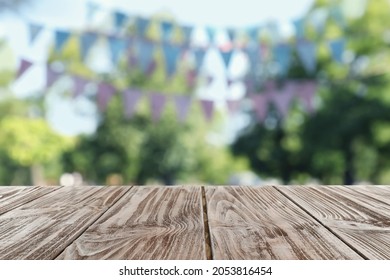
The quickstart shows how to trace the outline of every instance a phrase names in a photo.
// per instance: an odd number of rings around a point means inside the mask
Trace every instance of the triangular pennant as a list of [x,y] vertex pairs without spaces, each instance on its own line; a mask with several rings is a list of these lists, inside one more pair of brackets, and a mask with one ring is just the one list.
[[109,103],[116,92],[116,88],[113,85],[103,82],[98,85],[97,100],[98,106],[100,111],[103,112],[105,111]]
[[278,44],[274,49],[274,57],[279,66],[280,74],[283,76],[287,75],[288,72],[290,68],[291,60],[291,48],[289,45],[285,44]]
[[287,116],[290,106],[291,100],[295,97],[294,95],[295,87],[293,83],[289,83],[281,90],[275,90],[265,93],[268,95],[268,99],[273,101],[273,102],[283,118]]
[[83,59],[84,61],[89,52],[89,51],[93,45],[97,40],[98,39],[98,35],[96,33],[88,32],[83,34],[80,37],[81,56],[82,61]]
[[36,39],[43,29],[43,27],[42,25],[34,24],[29,24],[29,33],[30,37],[29,38],[30,44],[33,44]]
[[296,85],[296,95],[300,98],[304,105],[307,112],[309,113],[313,113],[314,111],[314,106],[313,101],[314,103],[314,98],[317,88],[317,86],[316,82],[312,81],[307,81],[300,84]]
[[240,108],[241,104],[241,100],[226,100],[226,103],[229,113],[232,115],[236,114]]
[[127,119],[133,118],[132,117],[136,111],[136,107],[140,100],[142,96],[142,94],[140,90],[138,89],[128,89],[123,92],[124,113],[124,114]]
[[156,122],[160,120],[167,101],[167,99],[165,95],[158,93],[151,93],[149,94],[150,102],[150,106],[152,118],[153,121]]
[[135,50],[137,55],[138,63],[139,66],[143,72],[144,73],[148,73],[148,72],[153,61],[153,57],[155,48],[155,44],[150,41],[141,39],[139,39],[135,41]]
[[116,31],[120,31],[125,24],[126,21],[128,17],[127,16],[127,15],[121,12],[117,11],[116,10],[113,14],[114,19],[114,23]]
[[112,63],[115,65],[118,63],[120,57],[125,51],[127,46],[127,42],[124,39],[113,36],[108,36],[109,49],[110,49]]
[[316,50],[316,45],[314,42],[306,41],[299,41],[297,44],[297,52],[300,59],[306,72],[310,74],[314,73],[316,69],[316,54],[317,48]]
[[197,77],[197,71],[195,70],[190,70],[188,71],[187,72],[187,83],[189,87],[194,87],[196,85]]
[[259,122],[263,122],[267,115],[268,109],[268,105],[269,99],[268,101],[268,96],[264,94],[255,94],[251,96],[251,98],[253,103],[255,114],[256,112],[257,119]]
[[234,51],[233,49],[225,51],[220,49],[220,53],[224,63],[225,67],[225,69],[228,69],[230,64],[231,59]]
[[340,28],[344,28],[346,24],[344,15],[342,9],[339,5],[338,6],[337,4],[332,7],[331,7],[329,16],[337,23]]
[[60,53],[65,45],[69,39],[71,34],[67,31],[57,30],[55,32],[55,51],[58,53]]
[[191,26],[183,26],[182,29],[184,36],[184,42],[188,44],[191,42],[193,27]]
[[82,94],[84,92],[85,88],[89,81],[79,76],[73,76],[73,84],[74,86],[73,90],[74,92],[73,97],[76,98]]
[[270,21],[272,22],[267,23],[266,28],[268,32],[269,37],[271,41],[271,43],[275,44],[278,42],[280,42],[281,35],[280,34],[279,25],[274,21]]
[[334,40],[329,42],[329,46],[331,53],[332,57],[336,62],[343,63],[343,56],[346,44],[345,39],[341,38],[341,39]]
[[209,39],[209,43],[210,45],[214,44],[214,42],[216,31],[214,28],[210,27],[206,27],[206,32]]
[[203,64],[204,58],[206,53],[206,49],[202,48],[195,48],[194,47],[193,52],[195,59],[195,65],[197,72],[199,72]]
[[89,2],[87,4],[87,18],[88,22],[92,20],[93,20],[94,17],[96,13],[100,8],[100,7],[97,3]]
[[163,41],[169,42],[171,39],[173,28],[173,24],[170,22],[163,21],[162,23],[161,21],[161,28]]
[[258,46],[254,45],[253,45],[246,48],[245,47],[245,52],[247,55],[250,68],[252,72],[256,69],[260,62],[260,52]]
[[234,42],[236,37],[236,33],[235,29],[231,28],[230,28],[226,30],[226,32],[230,41],[233,42]]
[[253,27],[249,27],[246,31],[248,37],[250,41],[254,43],[258,43],[259,37],[259,27],[255,26]]
[[141,17],[137,17],[136,20],[136,27],[137,35],[141,37],[144,37],[146,33],[146,31],[149,25],[149,20],[145,18]]
[[61,76],[64,73],[58,72],[53,70],[51,66],[48,64],[46,68],[46,87],[48,88],[52,86]]
[[187,96],[176,96],[175,95],[174,100],[176,111],[176,113],[178,121],[182,123],[186,121],[188,115],[192,100],[191,97]]
[[175,73],[179,57],[182,51],[181,47],[176,45],[164,43],[162,46],[165,60],[165,65],[167,76],[170,77]]
[[210,122],[213,118],[214,112],[214,101],[210,100],[200,100],[200,105],[201,103],[202,110],[204,114],[205,120]]
[[328,15],[328,10],[324,8],[316,8],[312,13],[310,18],[310,22],[317,34],[319,36],[323,34]]
[[18,79],[31,67],[33,63],[25,59],[21,59],[20,62],[18,70],[16,75],[16,79]]
[[305,35],[305,20],[304,18],[300,18],[293,21],[293,24],[295,28],[295,31],[296,37],[300,39],[304,37]]

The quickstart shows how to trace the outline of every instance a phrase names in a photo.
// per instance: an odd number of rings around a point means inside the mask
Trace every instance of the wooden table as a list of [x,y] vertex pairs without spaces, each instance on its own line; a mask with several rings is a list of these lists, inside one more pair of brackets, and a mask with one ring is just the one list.
[[0,259],[285,259],[390,259],[390,186],[267,186],[263,187],[183,186],[172,187],[158,186],[99,187],[85,186],[81,187],[0,187]]

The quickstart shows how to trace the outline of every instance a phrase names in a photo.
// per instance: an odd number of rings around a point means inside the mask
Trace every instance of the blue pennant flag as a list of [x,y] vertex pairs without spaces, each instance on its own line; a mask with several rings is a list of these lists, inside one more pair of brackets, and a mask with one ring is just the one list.
[[197,72],[199,72],[202,66],[206,52],[206,50],[202,48],[194,48],[193,51],[195,59],[196,69]]
[[308,74],[312,74],[316,69],[316,47],[315,43],[308,41],[299,41],[297,45],[297,52],[305,70]]
[[191,39],[193,28],[192,26],[183,26],[182,28],[184,36],[184,42],[186,43],[190,43],[191,41]]
[[100,8],[100,7],[97,3],[89,2],[87,4],[87,20],[90,21],[92,20],[96,13]]
[[137,17],[136,22],[136,30],[138,35],[142,37],[144,37],[147,29],[149,25],[149,20],[145,18],[139,17]]
[[303,18],[299,19],[297,19],[293,21],[293,24],[295,28],[295,33],[297,38],[303,38],[305,35],[305,19]]
[[329,46],[332,56],[332,58],[336,61],[340,63],[343,63],[343,56],[346,44],[345,39],[341,38],[340,39],[334,40],[329,42]]
[[339,27],[344,28],[346,24],[343,12],[340,6],[338,5],[336,5],[331,8],[329,14],[330,12],[330,18],[331,18],[337,23]]
[[314,10],[310,18],[310,22],[311,24],[314,28],[316,32],[319,36],[324,32],[325,26],[327,20],[328,14],[328,10],[324,8],[318,8]]
[[245,51],[248,57],[249,65],[250,63],[250,68],[252,71],[256,69],[260,62],[260,51],[258,46],[254,45],[246,48]]
[[65,44],[66,44],[70,37],[70,32],[60,30],[56,30],[55,33],[55,51],[59,53],[61,52]]
[[115,11],[113,15],[114,17],[114,23],[116,31],[119,31],[124,26],[127,19],[128,18],[127,15],[121,12],[117,11]]
[[232,28],[228,28],[226,31],[227,34],[230,41],[233,42],[235,41],[236,33],[236,31]]
[[113,64],[117,64],[121,55],[125,52],[127,45],[127,43],[125,39],[118,38],[114,36],[109,36],[108,39],[109,46],[111,55],[111,59]]
[[234,50],[232,49],[227,51],[221,50],[220,49],[220,53],[223,60],[224,61],[225,69],[228,69]]
[[273,51],[274,57],[279,67],[280,73],[284,77],[288,72],[290,68],[291,60],[291,48],[289,45],[285,44],[280,44],[275,47]]
[[149,69],[149,68],[153,61],[153,57],[155,48],[155,44],[147,40],[140,39],[136,41],[135,42],[136,52],[139,66],[143,72],[143,73],[147,73]]
[[89,32],[87,33],[85,33],[80,36],[81,58],[83,61],[86,58],[89,52],[89,51],[98,38],[97,34]]
[[170,22],[161,22],[162,35],[163,41],[170,41],[172,34],[173,28],[173,24]]
[[30,37],[29,38],[30,44],[33,44],[35,40],[41,32],[43,30],[43,26],[42,25],[34,24],[30,24],[29,27],[29,33]]
[[208,36],[210,45],[212,45],[214,42],[216,31],[214,28],[210,27],[206,27],[206,32]]
[[167,76],[170,77],[175,73],[179,57],[182,51],[181,47],[176,45],[164,43],[162,47],[163,47],[163,51],[165,60],[165,64]]
[[255,27],[250,27],[247,29],[247,33],[249,40],[255,43],[257,43],[259,38],[259,29],[256,25]]

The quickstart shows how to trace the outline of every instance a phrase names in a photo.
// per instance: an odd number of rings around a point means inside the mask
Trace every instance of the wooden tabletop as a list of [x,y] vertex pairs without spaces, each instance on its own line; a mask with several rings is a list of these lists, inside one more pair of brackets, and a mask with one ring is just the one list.
[[390,259],[390,187],[382,186],[271,186],[254,187],[242,186],[140,186],[106,187],[84,186],[80,187],[0,187],[0,259],[210,259],[265,259],[269,260],[310,259]]

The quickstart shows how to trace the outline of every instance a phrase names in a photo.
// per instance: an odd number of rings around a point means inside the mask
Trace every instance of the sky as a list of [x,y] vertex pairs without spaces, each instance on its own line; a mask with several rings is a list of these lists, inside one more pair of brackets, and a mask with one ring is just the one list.
[[[117,10],[133,15],[150,16],[158,12],[169,12],[180,23],[187,25],[193,25],[200,29],[206,26],[210,26],[222,30],[227,27],[243,28],[255,25],[261,25],[270,21],[276,21],[283,32],[288,33],[293,32],[291,21],[304,15],[314,0],[228,0],[200,0],[194,1],[172,0],[144,0],[140,1],[128,0],[97,0],[92,2],[100,4],[102,8],[94,19],[97,24],[112,11]],[[14,61],[9,62],[9,67],[16,67],[19,56],[27,58],[34,62],[34,67],[19,80],[14,83],[13,88],[16,95],[22,97],[41,93],[45,83],[45,64],[49,47],[52,43],[52,31],[57,28],[74,29],[84,29],[92,25],[86,21],[87,7],[87,1],[83,0],[31,0],[27,7],[21,10],[18,16],[12,15],[3,15],[0,19],[0,37],[5,37],[10,43],[15,56]],[[69,86],[69,81],[63,79],[55,91],[49,91],[47,99],[48,121],[56,131],[66,135],[76,135],[82,133],[92,133],[98,124],[95,115],[96,107],[87,98],[69,99],[63,99],[59,93],[58,88]],[[229,90],[225,84],[224,71],[222,62],[216,50],[211,50],[207,56],[207,62],[215,72],[214,82],[208,87],[198,89],[198,96],[222,101],[225,97],[239,98],[243,91],[243,84],[234,84]],[[41,23],[46,27],[32,47],[28,42],[27,22]],[[236,56],[229,72],[234,76],[240,67],[240,55]],[[78,115],[79,111],[86,112],[83,116]],[[7,67],[4,62],[0,67]],[[244,120],[229,120],[241,122]]]

